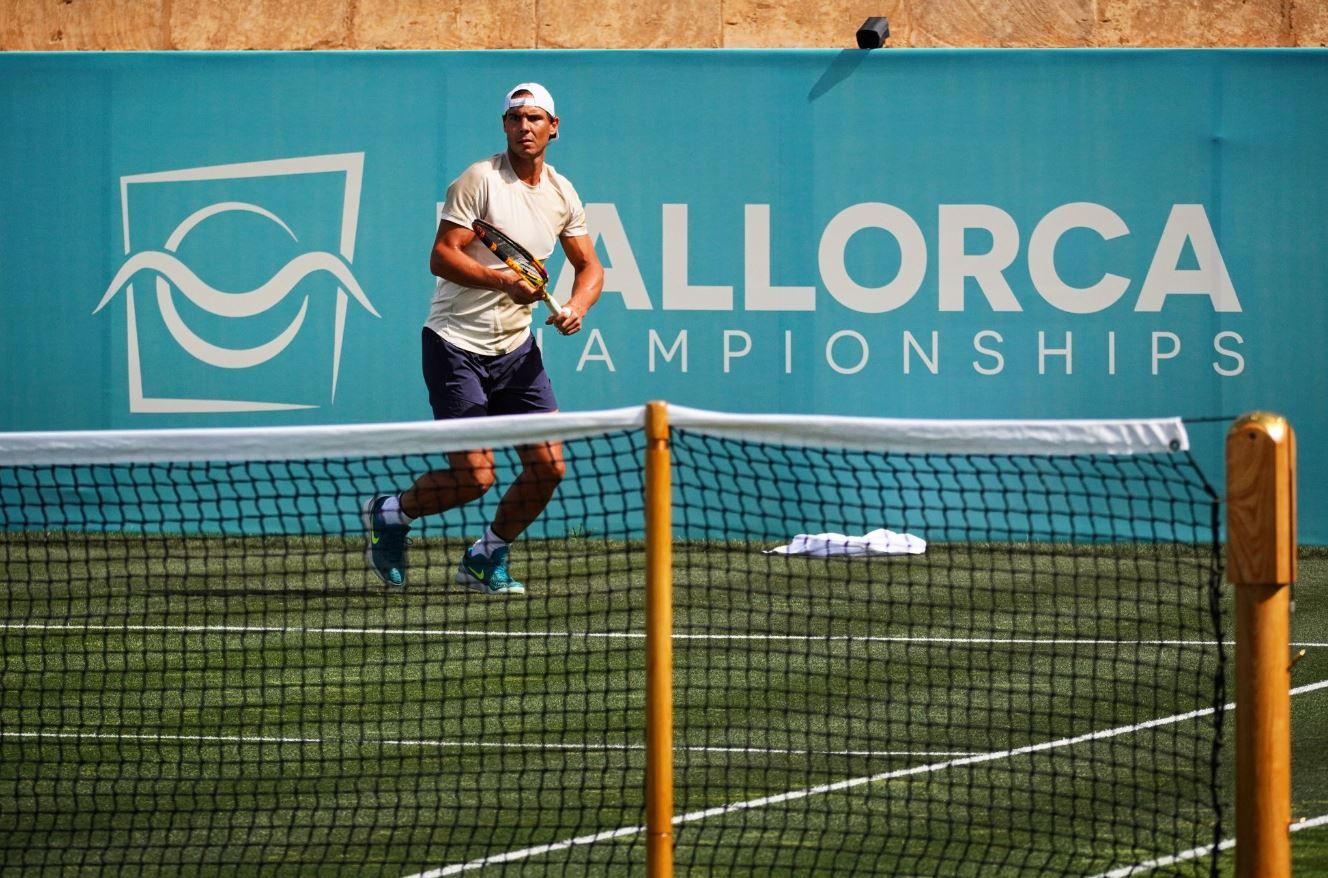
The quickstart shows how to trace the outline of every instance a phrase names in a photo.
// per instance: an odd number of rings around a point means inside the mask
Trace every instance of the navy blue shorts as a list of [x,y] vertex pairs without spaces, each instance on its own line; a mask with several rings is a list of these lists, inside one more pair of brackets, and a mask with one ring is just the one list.
[[496,355],[475,354],[450,344],[426,326],[422,334],[422,367],[434,418],[440,420],[491,415],[524,414],[557,411],[557,405],[551,382],[545,370],[540,351],[532,336],[512,352]]

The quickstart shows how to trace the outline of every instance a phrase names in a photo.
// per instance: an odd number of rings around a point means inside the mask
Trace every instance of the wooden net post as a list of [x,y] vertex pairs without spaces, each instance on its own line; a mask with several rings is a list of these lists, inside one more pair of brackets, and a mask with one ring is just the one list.
[[647,577],[646,592],[646,778],[647,872],[649,878],[671,878],[673,872],[672,651],[672,544],[670,471],[671,459],[667,405],[662,402],[650,402],[646,411],[646,477],[645,492]]
[[1291,874],[1290,841],[1291,803],[1290,778],[1290,594],[1296,571],[1295,438],[1289,423],[1280,416],[1258,413],[1239,418],[1229,430],[1226,443],[1228,516],[1227,555],[1228,576],[1236,591],[1236,878],[1284,878]]

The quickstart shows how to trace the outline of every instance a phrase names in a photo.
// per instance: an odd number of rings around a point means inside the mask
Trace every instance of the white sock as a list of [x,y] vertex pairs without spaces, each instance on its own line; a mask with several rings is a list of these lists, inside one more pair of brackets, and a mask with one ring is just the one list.
[[389,495],[381,508],[381,513],[386,523],[393,526],[403,525],[408,526],[412,523],[413,519],[405,514],[401,509],[400,502],[400,495]]
[[497,549],[508,545],[508,542],[495,534],[490,525],[486,530],[483,536],[472,545],[472,550],[477,554],[488,557]]

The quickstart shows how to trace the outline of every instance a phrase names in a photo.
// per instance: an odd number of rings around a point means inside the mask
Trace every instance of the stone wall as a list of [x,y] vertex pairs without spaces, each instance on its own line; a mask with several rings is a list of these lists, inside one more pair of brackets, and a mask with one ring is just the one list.
[[641,48],[852,47],[856,29],[868,15],[887,15],[891,24],[890,47],[1328,46],[1328,0],[866,0],[662,0],[317,0],[12,0],[0,0],[0,50],[426,49],[537,48]]

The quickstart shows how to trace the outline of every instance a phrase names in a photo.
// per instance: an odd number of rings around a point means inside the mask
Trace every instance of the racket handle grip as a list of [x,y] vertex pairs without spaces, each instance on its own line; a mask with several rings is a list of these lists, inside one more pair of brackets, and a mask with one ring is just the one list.
[[556,315],[561,313],[562,307],[553,295],[547,291],[547,288],[542,288],[540,292],[542,299],[551,312]]

